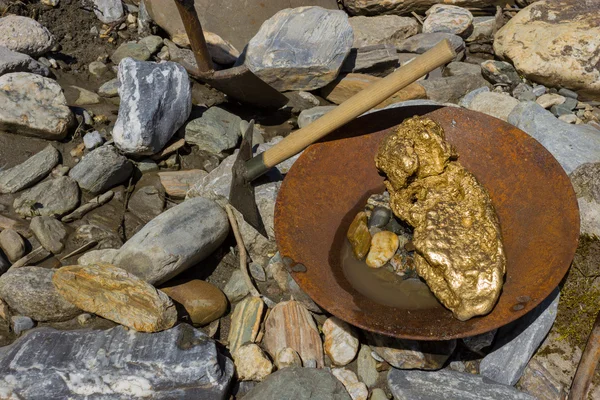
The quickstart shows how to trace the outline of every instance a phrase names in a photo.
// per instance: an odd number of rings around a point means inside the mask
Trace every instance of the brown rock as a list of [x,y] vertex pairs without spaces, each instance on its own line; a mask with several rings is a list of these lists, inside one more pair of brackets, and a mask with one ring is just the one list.
[[167,329],[173,326],[177,319],[177,313],[175,307],[166,294],[156,289],[151,285],[124,270],[109,264],[98,264],[85,266],[68,266],[58,269],[51,280],[61,295],[67,300],[81,309],[88,312],[93,313],[141,332],[155,332]]
[[168,195],[173,198],[183,199],[190,188],[197,182],[203,178],[208,174],[206,171],[198,169],[192,169],[194,170],[158,172],[160,181]]
[[[330,101],[336,104],[340,104],[346,100],[375,82],[383,78],[371,76],[372,75],[350,73],[344,76],[339,77],[328,85],[321,89],[321,95]],[[409,85],[405,88],[397,92],[389,98],[374,108],[382,108],[392,104],[408,100],[417,99],[427,99],[425,90],[419,83],[414,83]]]
[[298,302],[292,300],[277,304],[271,311],[265,323],[265,334],[262,343],[267,352],[275,359],[281,349],[289,347],[296,351],[300,356],[305,366],[315,362],[318,369],[324,366],[322,342],[316,325],[309,311]]
[[264,353],[260,347],[254,343],[250,343],[239,348],[232,354],[233,356],[237,374],[239,379],[243,381],[249,380],[254,381],[262,381],[273,371],[273,364]]
[[263,300],[258,297],[248,297],[237,304],[231,317],[231,324],[228,339],[229,343],[228,348],[233,353],[245,343],[251,343],[255,342],[259,332],[265,307]]
[[367,217],[365,212],[359,212],[355,217],[348,230],[347,237],[352,246],[354,255],[358,259],[363,259],[368,254],[371,243],[371,236],[367,224]]
[[220,289],[210,283],[200,280],[195,279],[190,281],[172,286],[164,287],[160,289],[175,301],[181,304],[190,317],[192,323],[199,325],[206,325],[219,318],[224,315],[227,310],[228,303],[226,297]]
[[4,229],[0,234],[0,248],[3,250],[9,261],[13,263],[21,258],[25,255],[26,251],[25,243],[22,237],[15,231],[11,229]]

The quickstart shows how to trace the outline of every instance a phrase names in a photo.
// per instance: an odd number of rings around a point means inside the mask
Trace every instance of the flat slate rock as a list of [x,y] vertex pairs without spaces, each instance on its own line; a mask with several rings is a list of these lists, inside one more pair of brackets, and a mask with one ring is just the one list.
[[533,396],[519,391],[511,386],[500,384],[482,376],[448,370],[435,371],[401,370],[392,368],[388,375],[388,386],[396,400],[499,400],[536,400]]
[[465,44],[462,38],[456,35],[449,33],[435,32],[437,33],[421,33],[413,36],[405,40],[397,46],[398,51],[401,52],[416,53],[421,54],[432,48],[444,39],[448,39],[457,53],[465,49]]
[[522,102],[513,109],[508,118],[508,122],[523,130],[543,145],[557,160],[568,174],[584,163],[600,161],[600,136],[596,128],[584,124],[578,125],[570,124],[557,119],[553,114],[534,102]]
[[7,73],[18,72],[28,72],[37,74],[43,76],[49,76],[50,72],[48,68],[31,57],[25,54],[13,51],[0,45],[0,75],[3,75]]
[[14,200],[13,206],[16,212],[23,217],[44,216],[49,216],[60,217],[74,210],[79,203],[79,188],[76,181],[67,176],[63,176],[53,179],[47,180],[23,192],[19,197]]
[[515,385],[521,377],[529,361],[552,327],[555,320],[560,296],[559,290],[557,288],[552,294],[533,310],[516,321],[499,329],[497,333],[497,339],[491,352],[480,361],[480,374],[502,384]]
[[113,146],[102,146],[85,155],[80,162],[69,171],[69,176],[75,180],[81,188],[88,191],[93,194],[99,194],[117,185],[126,181],[131,175],[133,171],[133,164],[124,156],[119,154]]
[[0,393],[4,396],[34,400],[57,399],[129,399],[148,398],[165,400],[172,399],[218,400],[228,398],[227,390],[233,374],[233,363],[218,352],[214,341],[202,332],[186,324],[181,324],[171,329],[152,334],[129,331],[120,326],[107,330],[86,330],[60,331],[45,327],[32,330],[12,344],[0,349]]
[[58,150],[51,145],[48,146],[31,157],[24,162],[9,169],[0,172],[0,193],[13,193],[31,186],[47,176],[60,161],[60,154]]
[[220,107],[215,106],[207,109],[198,117],[189,122],[185,128],[185,138],[186,142],[196,145],[202,150],[217,154],[235,147],[240,139],[240,126],[241,118]]
[[288,367],[269,375],[264,381],[256,386],[244,396],[244,400],[279,400],[283,399],[306,400],[352,400],[341,382],[336,379],[329,371],[322,369],[294,367]]
[[339,10],[329,10],[319,7],[299,7],[282,10],[263,23],[260,30],[249,42],[245,52],[244,62],[256,75],[279,91],[294,90],[313,90],[324,86],[335,79],[344,60],[352,47],[353,32],[346,13]]

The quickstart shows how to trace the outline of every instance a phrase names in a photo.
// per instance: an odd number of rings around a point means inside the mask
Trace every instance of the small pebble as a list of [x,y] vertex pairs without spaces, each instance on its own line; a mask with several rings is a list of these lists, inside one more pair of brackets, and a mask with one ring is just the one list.
[[83,140],[85,146],[87,150],[92,150],[102,145],[104,141],[103,137],[102,137],[98,131],[93,131],[84,135]]
[[260,264],[253,262],[249,264],[249,269],[252,276],[255,280],[262,282],[266,281],[266,274],[264,269]]
[[151,159],[147,158],[141,160],[136,164],[138,169],[142,174],[145,173],[156,171],[160,170],[159,169],[158,165]]
[[566,123],[573,124],[582,123],[582,122],[576,115],[572,114],[566,114],[558,117],[561,121],[568,122]]
[[91,314],[87,313],[81,313],[77,318],[78,323],[82,326],[84,326],[90,322],[93,317]]
[[538,85],[533,87],[532,91],[537,97],[541,96],[546,93],[547,88],[545,86],[541,85]]
[[57,177],[64,176],[69,172],[70,168],[67,166],[61,165],[59,165],[53,169],[51,173],[54,177]]
[[558,94],[562,95],[562,96],[574,99],[578,99],[578,94],[575,92],[571,90],[564,88],[562,88],[558,90]]
[[578,102],[576,99],[569,97],[568,96],[562,104],[561,104],[562,106],[571,109],[569,110],[574,110],[577,106]]
[[35,325],[34,321],[30,318],[26,316],[11,316],[11,323],[13,332],[18,336],[23,332],[27,330],[32,329]]
[[539,105],[547,109],[555,105],[558,105],[564,103],[565,99],[566,98],[557,94],[549,93],[548,93],[539,97],[536,101]]
[[304,367],[309,368],[315,368],[317,367],[317,363],[315,359],[309,359],[304,362]]
[[568,107],[566,107],[561,104],[557,105],[553,105],[550,110],[555,116],[560,117],[560,116],[565,115],[572,114],[572,110]]
[[293,349],[289,347],[283,347],[278,353],[275,360],[276,365],[278,370],[288,367],[301,367],[302,363],[301,359],[297,352]]
[[380,206],[376,206],[373,210],[370,218],[368,222],[368,227],[371,228],[373,227],[382,228],[387,225],[390,220],[392,214],[390,208]]
[[84,123],[85,125],[89,126],[93,125],[93,118],[87,110],[83,110],[82,115],[83,115]]
[[399,241],[398,237],[395,233],[388,231],[383,231],[376,234],[372,237],[370,249],[366,259],[366,262],[369,267],[375,268],[379,268],[383,266],[392,258],[399,246]]
[[379,388],[374,388],[371,394],[370,400],[388,400],[388,398],[386,394],[383,390]]

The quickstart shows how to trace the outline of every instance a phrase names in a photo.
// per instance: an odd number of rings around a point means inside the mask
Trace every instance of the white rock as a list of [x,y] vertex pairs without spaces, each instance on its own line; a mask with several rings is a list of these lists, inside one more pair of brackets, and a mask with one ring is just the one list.
[[239,380],[263,381],[273,370],[273,365],[258,345],[251,343],[238,348],[233,354],[233,358]]
[[347,369],[343,368],[335,368],[331,370],[331,371],[334,376],[342,383],[353,400],[367,400],[368,396],[368,390],[365,384],[359,381],[355,373]]
[[170,62],[160,63],[136,61],[130,58],[124,58],[119,65],[118,79],[120,83],[119,94],[121,99],[118,116],[113,132],[113,138],[117,147],[126,153],[139,154],[152,154],[161,150],[187,119],[191,111],[191,90],[188,75],[184,68],[179,64]]
[[318,7],[299,7],[280,11],[263,23],[260,30],[248,43],[245,56],[245,64],[263,80],[280,91],[291,90],[314,90],[326,85],[335,79],[344,60],[350,51],[353,39],[352,28],[344,11],[333,11]]
[[10,15],[0,19],[0,45],[14,51],[32,56],[39,56],[49,51],[54,44],[54,38],[50,32],[46,28],[36,21],[30,18],[16,15]]
[[95,149],[95,148],[100,146],[103,144],[104,140],[103,138],[98,131],[91,131],[93,132],[86,133],[83,138],[84,146],[85,144],[86,149],[91,150]]
[[291,367],[301,367],[302,363],[301,359],[297,352],[293,349],[289,347],[285,347],[280,350],[276,357],[275,364],[279,370],[284,368]]
[[122,4],[121,0],[92,0],[94,5],[94,12],[98,19],[104,23],[108,24],[117,21],[123,17],[124,13]]
[[0,79],[0,130],[30,136],[34,136],[52,140],[62,140],[66,135],[69,127],[74,120],[73,116],[68,106],[61,87],[53,80],[35,74],[23,72],[4,74]]
[[330,317],[324,322],[322,329],[325,337],[324,344],[324,349],[326,353],[335,365],[344,366],[351,362],[355,357],[358,351],[359,342],[355,334],[349,324],[334,317]]

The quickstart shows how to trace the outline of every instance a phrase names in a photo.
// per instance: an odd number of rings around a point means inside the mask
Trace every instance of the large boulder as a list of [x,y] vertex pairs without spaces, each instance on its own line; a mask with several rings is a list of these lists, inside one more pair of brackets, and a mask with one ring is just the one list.
[[62,140],[67,134],[68,129],[74,120],[61,87],[56,81],[32,73],[22,72],[16,72],[0,76],[0,113],[0,130],[4,130],[9,132],[52,140]]
[[122,246],[115,260],[116,265],[152,284],[158,284],[166,281],[188,268],[202,261],[221,245],[229,231],[229,225],[226,213],[214,200],[198,197],[184,202],[159,215],[148,223]]
[[503,4],[507,1],[497,0],[454,0],[450,1],[446,0],[355,0],[342,0],[343,4],[351,15],[370,15],[391,14],[402,15],[409,14],[413,11],[418,12],[423,12],[427,10],[432,6],[436,4],[451,3],[456,6],[463,7],[485,7]]
[[48,31],[49,30],[33,19],[26,17],[14,15],[10,15],[0,19],[0,45],[14,51],[32,56],[38,56],[43,54],[50,50],[54,44],[54,36]]
[[242,57],[247,67],[262,79],[280,91],[291,90],[313,90],[325,86],[336,78],[343,62],[352,47],[353,32],[346,14],[342,11],[333,11],[318,7],[299,7],[280,11],[262,25],[260,30],[250,41]]
[[233,363],[219,352],[214,341],[202,332],[186,324],[181,324],[171,329],[157,333],[140,333],[117,327],[107,330],[82,330],[62,331],[44,327],[31,331],[11,345],[0,349],[0,393],[3,398],[36,399],[122,399],[149,398],[157,400],[177,399],[220,400],[228,398],[228,387],[233,375]]
[[[210,35],[207,35],[207,31],[216,33],[237,48],[242,49],[258,31],[262,23],[282,9],[304,6],[319,6],[329,9],[337,9],[337,0],[245,0],[242,8],[238,2],[227,0],[194,0],[194,5],[202,25],[209,47],[209,51],[214,58],[215,55],[210,46]],[[144,4],[152,20],[169,34],[173,38],[185,36],[185,30],[175,4],[172,0],[144,0]]]
[[576,90],[590,98],[600,99],[600,71],[597,66],[600,61],[600,25],[598,21],[600,10],[600,1],[562,0],[543,0],[534,3],[521,11],[496,33],[494,43],[494,51],[500,57],[511,60],[519,72],[534,81],[549,86],[561,86]]
[[117,147],[125,153],[140,154],[152,154],[160,151],[189,117],[191,110],[191,88],[187,72],[181,65],[171,62],[160,63],[137,61],[130,58],[125,58],[120,62],[118,76],[120,84],[119,90],[120,102],[118,117],[113,130],[113,138]]

